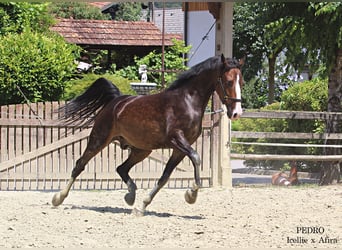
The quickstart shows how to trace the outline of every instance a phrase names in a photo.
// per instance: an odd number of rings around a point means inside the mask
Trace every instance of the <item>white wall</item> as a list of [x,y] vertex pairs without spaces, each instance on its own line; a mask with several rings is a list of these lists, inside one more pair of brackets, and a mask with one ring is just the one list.
[[[192,48],[187,57],[192,59],[188,61],[188,66],[191,67],[196,64],[206,59],[215,55],[215,24],[209,33],[207,38],[202,41],[202,39],[207,33],[215,21],[214,17],[207,11],[188,11],[187,30],[188,31],[187,38],[187,45],[192,45]],[[195,52],[196,48],[200,45],[196,53]]]

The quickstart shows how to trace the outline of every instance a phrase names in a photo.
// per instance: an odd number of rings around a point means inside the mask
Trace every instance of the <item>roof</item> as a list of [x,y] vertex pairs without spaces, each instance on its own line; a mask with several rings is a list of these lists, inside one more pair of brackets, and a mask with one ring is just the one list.
[[102,8],[113,3],[109,2],[89,2],[88,4],[95,7]]
[[[97,20],[89,20],[81,19],[83,20],[69,19],[59,19],[58,23],[51,28],[51,30],[55,31],[64,37],[68,42],[80,45],[89,45],[124,46],[162,46],[162,32],[153,23],[141,21],[136,22],[130,21]],[[171,38],[173,37],[181,39],[180,35],[165,34],[165,45],[169,46],[173,44]]]

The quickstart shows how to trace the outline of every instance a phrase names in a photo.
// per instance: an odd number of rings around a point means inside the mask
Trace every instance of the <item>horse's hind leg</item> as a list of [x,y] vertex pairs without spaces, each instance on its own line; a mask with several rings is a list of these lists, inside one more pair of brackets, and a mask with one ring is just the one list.
[[128,205],[133,205],[135,201],[136,194],[136,190],[137,188],[135,184],[131,178],[128,173],[131,168],[137,163],[141,161],[147,157],[152,151],[150,150],[143,150],[135,148],[132,148],[130,154],[128,158],[124,163],[117,167],[117,171],[120,176],[125,183],[127,184],[128,188],[128,192],[125,196],[125,200]]
[[167,163],[162,175],[160,179],[158,180],[157,184],[152,190],[147,197],[143,200],[143,204],[141,209],[139,209],[135,208],[133,211],[135,214],[140,216],[144,215],[145,210],[146,208],[152,201],[155,196],[160,190],[167,182],[171,174],[175,168],[182,160],[185,156],[186,155],[177,150],[174,150],[171,157]]
[[85,168],[85,166],[92,157],[93,157],[112,141],[109,137],[107,133],[103,133],[102,134],[102,135],[106,134],[107,136],[99,136],[101,133],[99,133],[98,134],[98,129],[94,127],[90,135],[88,144],[86,149],[82,155],[77,161],[75,166],[72,171],[71,177],[66,187],[66,188],[59,192],[54,195],[52,201],[53,206],[57,206],[63,203],[64,199],[67,197],[72,186],[76,179]]
[[87,150],[86,149],[85,154],[84,154],[77,160],[76,165],[72,171],[72,174],[66,187],[61,191],[57,193],[53,196],[52,202],[53,206],[58,206],[63,203],[64,199],[68,196],[70,190],[78,175],[84,170],[85,166],[87,163],[93,156],[88,156],[89,154]]

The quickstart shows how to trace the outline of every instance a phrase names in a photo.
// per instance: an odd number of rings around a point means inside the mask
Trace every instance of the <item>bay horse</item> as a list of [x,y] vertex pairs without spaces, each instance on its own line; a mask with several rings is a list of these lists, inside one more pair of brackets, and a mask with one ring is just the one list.
[[194,167],[194,177],[195,181],[192,187],[186,191],[185,196],[186,201],[191,204],[195,202],[200,184],[199,168],[201,163],[199,155],[191,146],[201,134],[202,128],[202,120],[205,109],[212,94],[216,91],[221,101],[227,108],[227,114],[230,119],[238,119],[242,113],[241,102],[241,90],[243,81],[240,69],[243,64],[243,60],[227,59],[223,55],[211,57],[179,75],[177,79],[166,89],[156,94],[141,96],[122,95],[117,87],[104,78],[98,78],[83,94],[68,102],[59,111],[62,118],[66,123],[71,123],[83,127],[93,124],[86,149],[80,158],[76,162],[76,166],[72,169],[71,177],[65,189],[55,194],[52,200],[54,206],[60,205],[67,196],[75,180],[84,169],[89,160],[102,150],[106,146],[115,140],[119,141],[123,149],[130,149],[129,158],[116,168],[117,172],[128,187],[128,192],[124,197],[127,205],[134,205],[137,187],[129,175],[130,169],[136,164],[149,156],[152,150],[162,148],[171,148],[173,151],[157,184],[143,201],[142,209],[133,209],[137,214],[143,215],[146,208],[158,192],[167,182],[172,172],[185,156],[189,157]]
[[299,183],[297,174],[298,170],[295,162],[292,162],[289,176],[285,173],[283,172],[277,173],[272,175],[272,184],[274,185],[283,186],[298,185]]

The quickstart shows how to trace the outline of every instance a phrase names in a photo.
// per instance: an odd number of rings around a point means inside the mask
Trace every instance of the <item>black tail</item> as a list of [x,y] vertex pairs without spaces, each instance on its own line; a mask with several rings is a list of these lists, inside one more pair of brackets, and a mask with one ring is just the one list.
[[59,109],[58,112],[60,116],[60,119],[64,120],[68,124],[72,124],[78,126],[85,127],[91,125],[94,121],[97,114],[108,102],[121,95],[120,91],[113,83],[108,80],[104,78],[99,78],[81,95],[72,100]]

